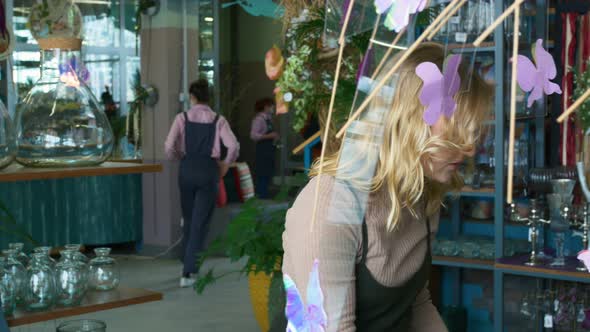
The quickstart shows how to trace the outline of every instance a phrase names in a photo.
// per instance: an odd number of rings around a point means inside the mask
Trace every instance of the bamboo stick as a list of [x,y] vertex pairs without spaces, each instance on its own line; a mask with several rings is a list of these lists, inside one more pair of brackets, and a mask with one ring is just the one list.
[[570,114],[574,112],[583,104],[586,99],[590,98],[590,87],[586,92],[571,105],[563,114],[558,117],[557,121],[558,123],[562,123]]
[[[447,16],[437,24],[435,32],[431,32],[427,38],[429,41],[433,39],[437,32],[449,21],[452,16],[456,14],[457,11],[461,8],[462,4],[457,6],[456,6],[450,10],[448,16]],[[464,3],[467,0],[463,0]]]
[[511,89],[510,92],[510,116],[509,139],[508,164],[507,187],[507,203],[511,205],[513,197],[513,185],[514,163],[515,124],[516,111],[517,73],[517,59],[519,47],[519,36],[520,14],[520,8],[518,5],[514,10],[514,23],[513,40],[512,63]]
[[480,36],[475,40],[474,45],[475,47],[479,47],[480,44],[494,31],[496,27],[504,21],[512,12],[516,10],[516,8],[520,8],[520,6],[525,0],[516,0],[513,4],[506,9]]
[[[325,128],[322,141],[323,142],[320,157],[318,176],[322,175],[323,166],[323,162],[327,145],[327,141],[329,136],[329,127],[330,129],[332,115],[341,67],[343,53],[346,41],[345,36],[352,10],[354,6],[355,0],[350,0],[342,27],[339,39],[339,49],[337,63],[332,91]],[[314,203],[312,214],[312,220],[310,227],[312,228],[315,223],[318,205],[320,180],[316,181]]]
[[[351,117],[347,121],[337,134],[335,138],[341,138],[344,133],[348,128],[359,116],[372,100],[386,83],[388,79],[392,76],[403,63],[429,34],[434,28],[433,26],[437,24],[441,20],[450,12],[445,9],[435,20],[416,40],[404,53],[393,66],[379,82]],[[458,0],[453,0],[447,7],[455,4]],[[460,6],[466,2],[461,2]]]

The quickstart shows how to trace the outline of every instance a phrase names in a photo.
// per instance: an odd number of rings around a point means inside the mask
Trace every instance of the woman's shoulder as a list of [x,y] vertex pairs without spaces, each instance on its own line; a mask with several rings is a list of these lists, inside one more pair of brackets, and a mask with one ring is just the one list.
[[316,219],[322,222],[360,224],[364,218],[364,214],[366,199],[363,199],[363,193],[356,190],[349,184],[330,175],[321,175],[313,178],[308,182],[300,192],[290,210],[290,214],[295,214],[307,220],[311,219],[315,204],[317,204],[316,213]]

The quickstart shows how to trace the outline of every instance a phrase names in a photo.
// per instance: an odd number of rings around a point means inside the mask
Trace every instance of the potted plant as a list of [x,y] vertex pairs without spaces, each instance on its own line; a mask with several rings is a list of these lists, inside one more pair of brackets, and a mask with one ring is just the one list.
[[256,198],[249,199],[242,205],[239,213],[232,220],[223,234],[214,240],[211,244],[200,256],[197,263],[199,271],[206,259],[222,251],[233,262],[237,262],[246,257],[244,265],[238,270],[216,275],[213,267],[198,277],[195,286],[196,293],[201,294],[206,287],[221,278],[231,274],[247,275],[249,279],[250,296],[256,318],[263,332],[268,331],[270,321],[269,316],[274,317],[277,310],[282,310],[281,297],[282,284],[281,261],[283,255],[282,236],[286,211],[290,205],[288,201],[289,191],[294,187],[304,183],[306,176],[297,177],[297,181],[281,188],[281,192],[273,200],[276,204],[269,204]]

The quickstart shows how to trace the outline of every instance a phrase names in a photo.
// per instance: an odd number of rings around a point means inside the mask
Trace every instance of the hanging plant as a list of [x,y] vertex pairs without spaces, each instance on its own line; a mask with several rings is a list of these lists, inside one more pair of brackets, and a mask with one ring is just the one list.
[[[574,81],[575,87],[573,95],[573,99],[575,100],[581,97],[590,87],[590,58],[587,63],[586,70],[582,72],[577,68],[574,69]],[[586,100],[578,109],[578,115],[582,124],[584,132],[590,129],[590,100]]]

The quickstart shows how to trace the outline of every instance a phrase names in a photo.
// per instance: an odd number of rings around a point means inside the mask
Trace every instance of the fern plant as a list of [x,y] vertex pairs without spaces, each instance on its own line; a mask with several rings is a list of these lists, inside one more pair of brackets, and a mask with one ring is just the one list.
[[[573,99],[575,100],[581,97],[590,87],[590,58],[587,63],[586,70],[582,72],[576,67],[574,70],[574,79],[575,87],[573,95]],[[578,109],[578,114],[583,127],[583,131],[586,132],[590,127],[590,99],[584,102]]]

